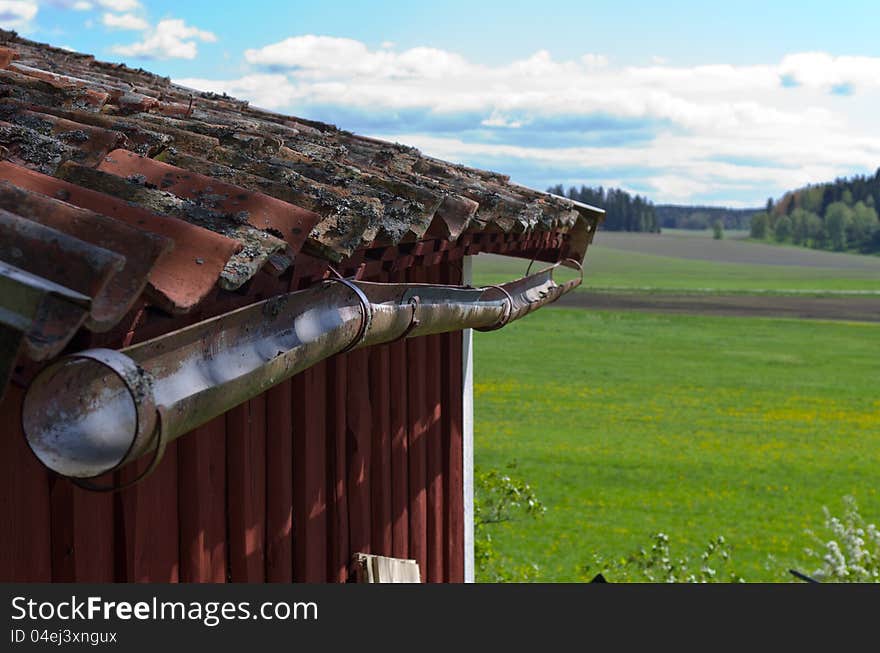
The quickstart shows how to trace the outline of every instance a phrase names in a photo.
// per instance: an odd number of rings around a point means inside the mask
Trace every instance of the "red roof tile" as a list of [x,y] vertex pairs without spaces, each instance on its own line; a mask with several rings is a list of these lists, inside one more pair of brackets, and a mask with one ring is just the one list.
[[295,252],[301,248],[311,230],[321,217],[305,209],[258,192],[252,191],[123,150],[115,150],[106,156],[98,166],[99,170],[154,185],[179,197],[195,201],[198,205],[238,222],[246,222],[255,228],[269,232],[285,240]]
[[7,162],[0,162],[0,177],[18,186],[113,218],[124,223],[166,238],[174,243],[172,250],[165,253],[149,273],[149,283],[158,295],[162,307],[173,312],[183,312],[192,309],[215,287],[219,276],[232,255],[242,247],[239,242],[175,218],[156,214],[115,197],[36,172]]
[[[140,295],[147,282],[147,277],[160,255],[173,247],[173,241],[133,227],[107,216],[80,208],[56,199],[18,187],[7,181],[0,181],[0,207],[15,214],[111,252],[122,258],[122,264],[118,271],[111,276],[103,293],[93,299],[88,326],[97,331],[109,329],[117,323]],[[63,279],[52,279],[63,284]],[[28,265],[19,263],[19,268]]]
[[20,311],[34,322],[26,339],[33,357],[51,356],[84,324],[93,330],[109,329],[139,299],[174,314],[193,310],[216,289],[237,290],[263,268],[275,276],[292,267],[312,274],[328,262],[361,261],[377,269],[399,269],[422,259],[440,260],[449,247],[419,254],[419,241],[425,238],[461,243],[459,252],[506,251],[555,260],[567,257],[581,260],[601,218],[601,211],[510,183],[506,176],[429,158],[412,148],[359,136],[325,124],[262,110],[234,98],[183,88],[150,73],[30,41],[0,30],[0,239],[0,276],[4,284],[24,288],[22,296],[47,298],[39,309]]

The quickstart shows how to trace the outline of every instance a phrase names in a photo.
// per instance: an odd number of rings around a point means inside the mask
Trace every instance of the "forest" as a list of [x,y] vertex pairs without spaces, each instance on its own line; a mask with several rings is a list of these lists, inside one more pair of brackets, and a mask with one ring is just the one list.
[[720,207],[675,205],[656,205],[655,210],[661,228],[670,228],[700,230],[710,229],[716,221],[720,221],[725,230],[744,230],[749,228],[749,222],[752,215],[762,209],[759,208],[739,209]]
[[757,213],[752,217],[750,230],[753,238],[786,242],[818,249],[872,253],[880,253],[880,221],[878,217],[877,207],[880,202],[880,169],[873,175],[861,175],[848,178],[838,178],[832,182],[810,185],[786,193],[778,200],[769,199],[765,210]]
[[655,207],[647,198],[637,195],[632,195],[621,189],[605,189],[601,186],[594,188],[582,185],[579,189],[573,186],[566,192],[563,186],[559,185],[548,188],[547,192],[605,209],[606,213],[606,218],[601,228],[610,231],[649,232],[660,233],[660,228]]

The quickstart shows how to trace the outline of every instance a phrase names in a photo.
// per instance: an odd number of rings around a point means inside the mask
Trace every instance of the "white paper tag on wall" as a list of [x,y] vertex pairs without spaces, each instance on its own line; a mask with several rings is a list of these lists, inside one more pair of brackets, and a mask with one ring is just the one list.
[[408,559],[401,559],[362,553],[356,553],[353,557],[354,580],[358,583],[419,583],[421,579],[418,563],[414,560]]

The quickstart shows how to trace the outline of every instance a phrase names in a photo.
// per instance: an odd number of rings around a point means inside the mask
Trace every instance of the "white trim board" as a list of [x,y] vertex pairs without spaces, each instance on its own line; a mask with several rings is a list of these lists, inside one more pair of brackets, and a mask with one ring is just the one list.
[[[463,412],[462,429],[463,451],[463,491],[464,513],[464,580],[468,583],[475,582],[474,535],[474,484],[473,429],[473,336],[472,329],[464,329],[462,333],[463,394],[462,399]],[[470,285],[472,281],[472,256],[465,256],[462,261],[462,285]]]

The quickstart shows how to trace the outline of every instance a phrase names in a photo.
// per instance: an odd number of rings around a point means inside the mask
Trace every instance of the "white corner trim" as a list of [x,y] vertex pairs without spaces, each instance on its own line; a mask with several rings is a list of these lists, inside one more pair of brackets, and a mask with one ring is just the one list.
[[[464,518],[464,580],[468,583],[475,582],[474,537],[474,467],[473,446],[474,442],[473,419],[473,329],[463,329],[462,334],[463,398],[462,402],[463,412],[462,438],[463,442],[463,486]],[[465,256],[462,261],[462,285],[470,285],[472,281],[472,256]]]

